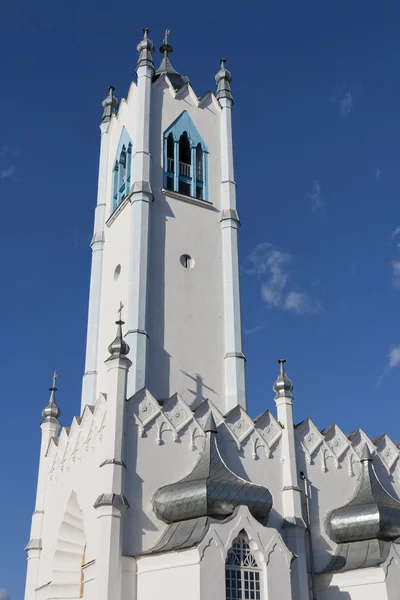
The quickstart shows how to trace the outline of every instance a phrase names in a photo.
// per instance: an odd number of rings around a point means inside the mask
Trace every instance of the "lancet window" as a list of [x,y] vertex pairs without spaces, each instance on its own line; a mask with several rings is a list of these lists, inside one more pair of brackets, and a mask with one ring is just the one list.
[[251,552],[248,538],[243,530],[235,540],[228,554],[225,567],[226,581],[226,600],[261,600],[261,571],[254,556]]
[[194,197],[201,200],[208,200],[207,173],[208,166],[207,162],[208,154],[207,148],[187,112],[185,110],[181,115],[168,129],[164,134],[164,187],[184,195]]
[[112,213],[119,205],[130,192],[131,180],[131,167],[132,145],[125,130],[123,131],[117,153],[117,157],[114,164],[112,186]]

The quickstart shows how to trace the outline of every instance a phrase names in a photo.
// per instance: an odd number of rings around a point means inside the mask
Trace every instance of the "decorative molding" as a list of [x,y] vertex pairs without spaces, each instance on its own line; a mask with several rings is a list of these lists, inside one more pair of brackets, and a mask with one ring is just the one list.
[[31,550],[36,550],[41,551],[42,549],[42,543],[40,538],[36,539],[31,539],[28,543],[25,548],[25,551],[28,552]]
[[115,220],[128,204],[130,204],[130,195],[129,193],[113,212],[109,218],[107,219],[106,223],[105,223],[107,227],[110,227]]
[[115,459],[106,459],[108,460],[104,460],[99,466],[100,468],[106,465],[112,465],[121,466],[125,468],[127,467],[123,461],[119,461]]
[[216,212],[220,212],[210,201],[206,200],[200,200],[191,196],[187,196],[171,190],[165,189],[167,188],[162,188],[161,191],[165,196],[191,204],[208,209]]
[[95,502],[93,506],[96,509],[103,506],[111,506],[121,511],[127,508],[129,508],[129,504],[126,498],[122,494],[108,493],[104,493],[99,495]]

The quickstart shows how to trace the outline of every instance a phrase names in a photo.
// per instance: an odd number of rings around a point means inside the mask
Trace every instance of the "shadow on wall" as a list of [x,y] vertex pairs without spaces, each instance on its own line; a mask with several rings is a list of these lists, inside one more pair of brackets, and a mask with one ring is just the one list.
[[320,600],[352,600],[351,597],[350,593],[346,591],[341,591],[339,587],[335,586],[333,586],[326,592],[317,594],[317,599]]
[[183,398],[188,405],[193,409],[197,408],[202,402],[208,399],[207,391],[209,391],[216,395],[216,391],[212,388],[206,385],[202,376],[198,374],[191,375],[185,371],[180,370],[184,375],[194,382],[194,389],[188,389],[183,393]]

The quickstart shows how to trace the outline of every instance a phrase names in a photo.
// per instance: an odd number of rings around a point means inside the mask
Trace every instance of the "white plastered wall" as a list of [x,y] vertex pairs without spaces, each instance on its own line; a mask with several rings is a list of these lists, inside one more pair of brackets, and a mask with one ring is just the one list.
[[[153,202],[151,209],[149,302],[148,332],[150,337],[148,387],[157,398],[166,398],[178,391],[189,405],[197,405],[206,397],[222,408],[223,344],[222,266],[221,262],[220,215],[219,209],[220,201],[219,183],[220,173],[219,109],[215,101],[199,107],[192,91],[187,88],[175,95],[167,81],[163,79],[153,85],[152,101],[151,137]],[[163,184],[163,133],[185,109],[188,113],[208,147],[209,199],[212,203],[202,206],[165,196],[161,191]],[[194,259],[194,269],[184,269],[179,257],[186,253]]]
[[290,599],[290,566],[292,557],[279,534],[273,529],[260,525],[250,514],[247,507],[240,507],[234,517],[226,522],[212,524],[203,541],[196,548],[179,552],[173,552],[152,556],[139,557],[137,561],[137,600],[157,600],[161,595],[166,600],[204,600],[225,598],[225,560],[234,540],[243,529],[249,538],[251,551],[254,555],[261,570],[262,597]]
[[[164,410],[154,404],[154,399],[149,394],[140,396],[127,404],[125,448],[126,480],[126,494],[130,504],[124,520],[124,555],[134,556],[150,549],[156,544],[167,525],[157,518],[152,508],[152,496],[159,487],[179,480],[191,472],[197,461],[204,444],[204,435],[201,424],[209,409],[208,402],[201,406],[194,417],[189,410],[187,416],[184,415],[185,407],[183,403],[174,406],[170,412],[168,404]],[[215,419],[219,425],[217,439],[222,458],[231,470],[241,478],[269,488],[273,498],[273,507],[268,523],[269,527],[280,529],[282,522],[282,509],[281,446],[278,438],[269,455],[254,425],[241,444],[231,430],[237,431],[234,425],[237,421],[223,420],[221,414],[214,408]],[[182,421],[174,426],[174,417],[179,411],[184,418],[183,427],[177,431],[176,427],[181,427]],[[141,432],[138,423],[138,417],[151,419]],[[244,424],[241,429],[245,429],[243,410],[240,414]]]

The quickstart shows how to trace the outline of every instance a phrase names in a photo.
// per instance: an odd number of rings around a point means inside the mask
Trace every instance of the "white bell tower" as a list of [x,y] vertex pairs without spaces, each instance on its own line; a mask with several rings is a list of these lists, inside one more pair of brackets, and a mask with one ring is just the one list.
[[119,107],[112,88],[103,104],[98,193],[92,249],[92,263],[85,372],[83,380],[82,407],[94,404],[106,378],[105,362],[116,306],[122,301],[132,364],[128,378],[128,398],[146,386],[159,401],[178,393],[190,406],[195,407],[208,397],[224,414],[239,404],[246,408],[245,375],[245,359],[242,351],[237,234],[239,223],[236,207],[236,188],[234,178],[231,121],[233,100],[230,85],[231,77],[223,59],[216,79],[218,86],[216,96],[210,92],[201,97],[196,95],[187,77],[180,75],[172,66],[170,60],[172,49],[168,42],[168,30],[161,48],[162,58],[160,66],[155,70],[153,60],[154,47],[146,30],[138,48],[137,83],[132,83],[126,100],[122,100]]

